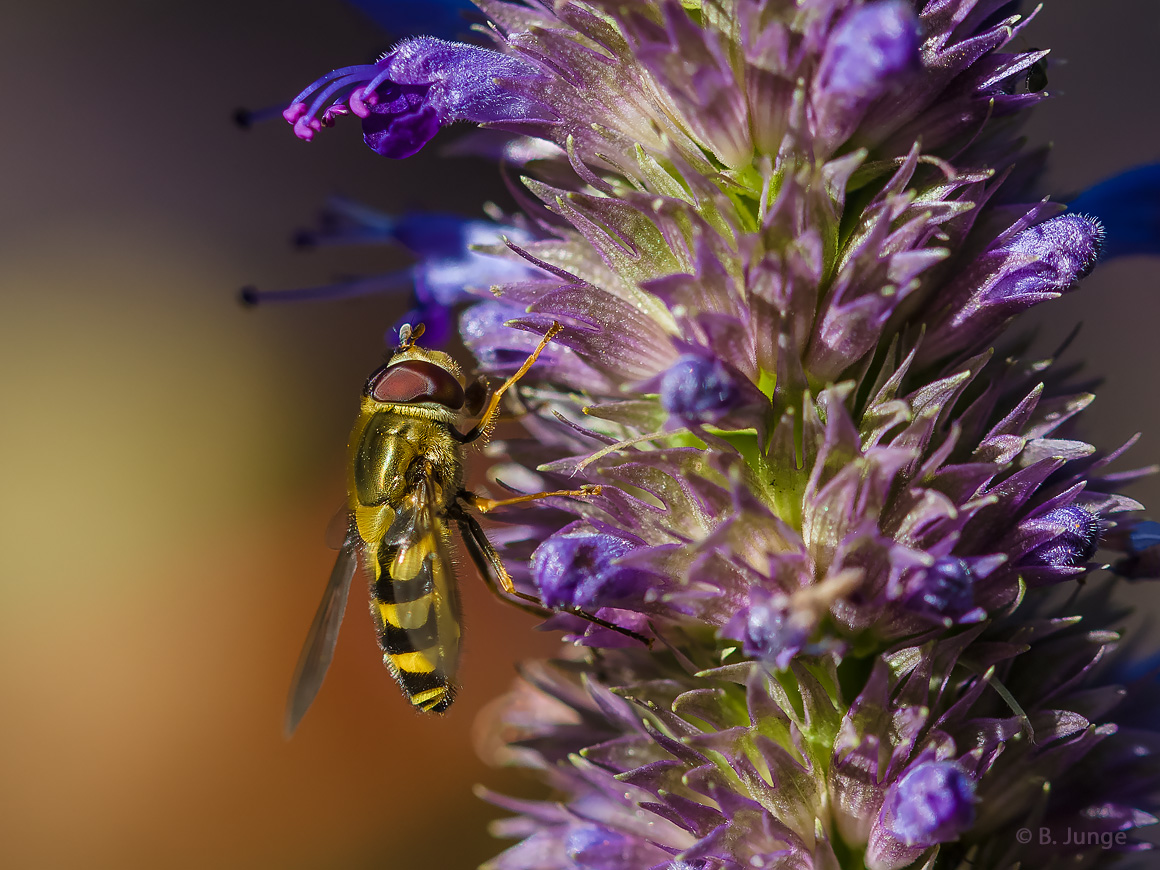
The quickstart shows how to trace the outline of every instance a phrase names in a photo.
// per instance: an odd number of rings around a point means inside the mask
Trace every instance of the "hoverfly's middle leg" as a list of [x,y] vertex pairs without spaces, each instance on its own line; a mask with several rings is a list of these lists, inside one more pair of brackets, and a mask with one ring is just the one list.
[[[457,506],[448,515],[458,523],[468,552],[489,589],[504,601],[542,618],[557,612],[565,612],[635,640],[651,648],[652,639],[575,607],[556,610],[546,607],[535,597],[517,590],[498,553],[487,537],[478,520]],[[546,493],[536,495],[552,495],[561,493]],[[530,500],[530,496],[516,501]],[[466,492],[461,495],[465,497],[472,495]]]
[[460,497],[473,507],[483,513],[487,513],[497,508],[517,504],[526,503],[550,497],[561,496],[565,497],[582,498],[598,495],[603,491],[601,485],[585,485],[579,489],[571,490],[547,491],[503,499],[494,499],[483,497],[469,491],[465,490],[460,493]]

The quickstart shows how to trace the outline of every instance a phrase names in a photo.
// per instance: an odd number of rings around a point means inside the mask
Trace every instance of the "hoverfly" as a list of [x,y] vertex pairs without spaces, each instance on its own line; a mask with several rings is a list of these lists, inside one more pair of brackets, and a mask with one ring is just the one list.
[[[489,396],[483,379],[468,383],[459,365],[447,354],[415,345],[423,326],[400,328],[400,348],[366,381],[359,414],[349,442],[347,522],[345,538],[297,665],[286,712],[285,731],[291,735],[315,697],[332,658],[351,582],[360,559],[371,580],[371,610],[385,664],[412,705],[420,711],[443,713],[454,699],[460,637],[459,601],[449,554],[449,520],[458,526],[466,549],[488,585],[498,593],[536,603],[536,612],[546,612],[534,598],[517,591],[499,556],[468,507],[485,512],[501,506],[556,496],[582,497],[599,493],[599,486],[533,494],[500,500],[483,498],[463,488],[463,446],[489,435],[494,427],[502,396],[525,374],[561,328],[557,322],[550,329],[519,369]],[[577,614],[604,626],[637,635],[576,610]],[[456,425],[478,416],[478,422],[464,434]]]

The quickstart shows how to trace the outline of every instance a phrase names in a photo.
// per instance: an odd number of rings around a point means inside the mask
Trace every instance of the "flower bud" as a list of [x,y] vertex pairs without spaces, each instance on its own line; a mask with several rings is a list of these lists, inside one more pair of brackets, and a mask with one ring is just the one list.
[[749,605],[738,613],[721,631],[722,636],[741,640],[744,654],[772,663],[779,668],[786,668],[790,660],[806,646],[814,626],[812,615],[790,608],[788,597],[755,587],[751,592]]
[[885,0],[855,7],[834,30],[826,45],[813,86],[813,97],[818,139],[834,148],[850,136],[872,103],[900,81],[903,75],[918,65],[918,21],[912,4],[901,0]]
[[617,564],[617,560],[634,549],[634,544],[622,538],[602,533],[568,533],[553,535],[537,547],[531,558],[532,573],[544,604],[549,607],[577,607],[589,609],[615,605],[619,602],[641,599],[649,584],[649,574],[638,569]]
[[913,862],[923,850],[936,844],[954,840],[974,823],[975,782],[956,763],[947,761],[923,761],[911,767],[898,781],[888,788],[867,850],[866,863],[871,870],[897,870]]
[[1021,564],[1032,566],[1063,567],[1073,567],[1088,561],[1097,550],[1101,528],[1098,518],[1076,504],[1053,509],[1043,515],[1023,524],[1023,529],[1033,531],[1043,529],[1054,531],[1054,536],[1034,548],[1023,557]]
[[985,616],[985,611],[975,606],[974,589],[977,578],[969,563],[957,557],[940,557],[928,568],[918,570],[906,585],[905,605],[910,610],[942,620],[953,622],[970,622],[977,621]]
[[919,356],[921,363],[980,347],[989,342],[1010,319],[1035,305],[1058,297],[1091,271],[1100,256],[1104,231],[1098,220],[1082,215],[1068,213],[1023,230],[985,253],[947,289],[947,301],[931,319]]
[[702,423],[716,423],[741,401],[741,390],[735,378],[721,361],[694,354],[683,354],[662,376],[660,387],[661,404],[668,413],[689,422]]

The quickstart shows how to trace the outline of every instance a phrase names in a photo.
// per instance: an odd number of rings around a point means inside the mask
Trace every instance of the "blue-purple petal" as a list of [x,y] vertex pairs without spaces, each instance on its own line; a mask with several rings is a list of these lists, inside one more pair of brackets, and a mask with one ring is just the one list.
[[1068,205],[1072,211],[1097,217],[1106,229],[1107,235],[1104,248],[1104,258],[1135,255],[1160,255],[1160,162],[1133,168],[1098,183],[1075,197]]
[[380,0],[346,0],[351,5],[356,7],[387,32],[394,35],[407,35],[419,33],[450,37],[457,36],[467,30],[469,21],[465,14],[475,11],[476,7],[467,0]]

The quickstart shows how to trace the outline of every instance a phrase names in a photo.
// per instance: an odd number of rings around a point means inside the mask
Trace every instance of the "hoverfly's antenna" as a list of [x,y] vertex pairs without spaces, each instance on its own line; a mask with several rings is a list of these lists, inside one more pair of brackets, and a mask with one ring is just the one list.
[[399,350],[404,351],[413,348],[416,342],[425,333],[425,325],[421,323],[414,327],[408,323],[404,323],[399,328]]

